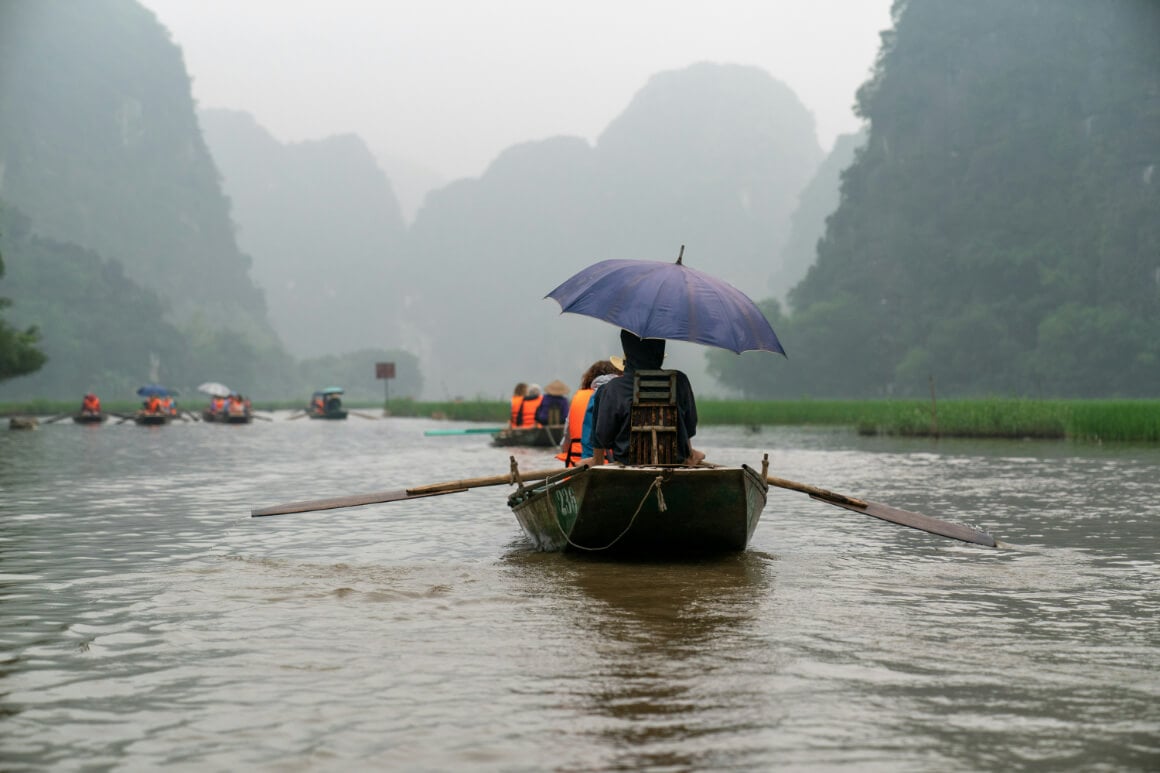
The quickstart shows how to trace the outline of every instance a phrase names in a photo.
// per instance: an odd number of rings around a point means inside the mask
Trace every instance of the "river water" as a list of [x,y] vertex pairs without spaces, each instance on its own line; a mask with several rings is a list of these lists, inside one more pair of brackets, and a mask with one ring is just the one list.
[[[834,430],[703,428],[697,440],[714,462],[757,466],[768,451],[771,474],[985,528],[1013,547],[997,550],[965,545],[868,518],[775,488],[750,547],[744,554],[700,562],[637,564],[532,552],[505,502],[507,486],[353,509],[252,519],[250,507],[506,473],[511,449],[491,448],[485,435],[424,437],[424,430],[448,424],[416,419],[290,421],[283,415],[245,427],[186,423],[163,427],[53,425],[0,433],[0,770],[473,770],[498,771],[855,769],[888,771],[1155,770],[1160,766],[1160,451],[1156,447],[865,438]],[[523,470],[553,467],[547,451],[514,450]]]

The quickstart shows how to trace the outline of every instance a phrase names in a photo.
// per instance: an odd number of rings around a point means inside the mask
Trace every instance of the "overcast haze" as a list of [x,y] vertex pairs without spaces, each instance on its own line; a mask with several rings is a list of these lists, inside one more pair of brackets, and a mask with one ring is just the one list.
[[281,141],[316,139],[339,133],[357,132],[376,153],[420,165],[447,179],[478,176],[500,152],[516,143],[564,134],[595,140],[653,74],[704,61],[758,66],[790,86],[814,115],[820,144],[828,150],[838,134],[857,130],[859,123],[852,110],[856,90],[868,75],[889,20],[890,0],[714,1],[649,0],[584,2],[432,0],[411,3],[343,0],[144,0],[183,48],[198,107],[246,110]]

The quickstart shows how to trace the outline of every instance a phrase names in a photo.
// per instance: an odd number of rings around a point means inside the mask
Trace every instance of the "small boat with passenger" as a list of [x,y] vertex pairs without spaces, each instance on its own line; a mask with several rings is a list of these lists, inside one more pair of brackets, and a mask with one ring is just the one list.
[[349,412],[343,407],[341,398],[344,393],[344,389],[340,387],[328,387],[313,393],[310,404],[306,410],[307,415],[312,419],[345,420]]

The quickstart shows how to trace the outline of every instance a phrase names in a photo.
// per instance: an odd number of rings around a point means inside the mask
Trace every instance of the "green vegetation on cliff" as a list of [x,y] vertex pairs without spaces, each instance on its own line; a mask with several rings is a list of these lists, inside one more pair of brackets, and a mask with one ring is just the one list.
[[[34,372],[40,368],[45,361],[45,356],[35,345],[39,339],[39,332],[35,325],[22,329],[14,328],[5,322],[4,318],[0,316],[0,381]],[[11,301],[0,296],[0,311],[11,305]],[[0,255],[0,279],[4,277],[5,269],[2,257]]]
[[887,35],[872,78],[859,93],[858,110],[870,123],[868,143],[842,177],[841,203],[828,222],[815,265],[789,296],[791,314],[774,322],[790,360],[773,364],[713,355],[713,363],[722,380],[749,396],[902,396],[923,394],[932,375],[947,395],[1154,396],[1160,375],[1160,50],[1160,6],[1149,0],[1057,0],[1048,4],[999,0],[915,0],[895,3],[895,29]]

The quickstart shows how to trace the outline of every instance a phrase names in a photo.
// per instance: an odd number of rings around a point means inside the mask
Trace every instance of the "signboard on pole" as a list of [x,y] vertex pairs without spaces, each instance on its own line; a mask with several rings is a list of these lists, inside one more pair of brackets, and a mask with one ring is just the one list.
[[376,379],[384,380],[385,394],[385,399],[383,412],[385,416],[389,415],[389,380],[395,378],[395,362],[377,362],[375,365],[375,373]]

